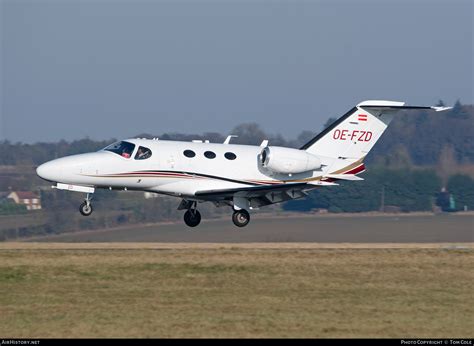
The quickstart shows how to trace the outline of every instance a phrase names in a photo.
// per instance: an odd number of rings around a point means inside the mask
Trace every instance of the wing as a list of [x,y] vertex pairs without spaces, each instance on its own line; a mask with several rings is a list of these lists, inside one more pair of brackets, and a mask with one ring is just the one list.
[[232,200],[233,197],[240,197],[249,199],[250,206],[257,207],[278,203],[293,199],[301,198],[307,196],[307,191],[314,189],[316,186],[305,183],[292,183],[290,184],[281,184],[249,187],[228,189],[211,190],[199,191],[195,193],[196,197],[203,200],[214,201],[221,201]]

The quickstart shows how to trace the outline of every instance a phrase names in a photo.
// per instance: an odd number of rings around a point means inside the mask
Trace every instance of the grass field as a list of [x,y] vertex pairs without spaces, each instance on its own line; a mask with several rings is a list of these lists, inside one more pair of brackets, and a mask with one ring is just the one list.
[[472,243],[459,247],[448,245],[391,245],[271,244],[181,244],[26,244],[0,243],[0,336],[9,338],[32,337],[348,337],[474,337],[474,297],[472,286],[474,279],[474,255]]

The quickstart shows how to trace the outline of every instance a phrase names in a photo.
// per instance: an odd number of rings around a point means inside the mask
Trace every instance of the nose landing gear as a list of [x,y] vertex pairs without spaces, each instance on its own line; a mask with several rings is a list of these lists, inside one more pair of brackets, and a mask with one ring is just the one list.
[[88,216],[92,214],[93,210],[91,202],[92,197],[88,194],[87,195],[85,201],[80,205],[79,209],[80,213],[84,216]]

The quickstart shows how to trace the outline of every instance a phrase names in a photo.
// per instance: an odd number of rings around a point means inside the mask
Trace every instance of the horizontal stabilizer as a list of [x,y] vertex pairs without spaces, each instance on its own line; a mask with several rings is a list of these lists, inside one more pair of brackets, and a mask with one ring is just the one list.
[[366,109],[379,110],[377,111],[388,110],[404,110],[402,109],[410,110],[410,109],[414,110],[418,109],[421,110],[425,109],[426,110],[433,110],[437,112],[448,110],[453,108],[452,107],[436,106],[408,106],[403,102],[390,101],[374,100],[368,100],[370,101],[365,101],[358,104],[357,106]]
[[364,180],[364,179],[353,174],[329,174],[324,176],[326,178],[338,179],[343,180],[356,181],[360,181]]
[[435,107],[436,106],[430,108],[434,110],[437,112],[448,110],[454,108],[452,107],[443,107],[441,106]]

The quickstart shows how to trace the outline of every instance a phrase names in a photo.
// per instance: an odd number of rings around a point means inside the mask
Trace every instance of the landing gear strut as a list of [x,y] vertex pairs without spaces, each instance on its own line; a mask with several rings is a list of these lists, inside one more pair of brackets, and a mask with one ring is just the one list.
[[235,211],[234,212],[232,216],[232,220],[235,225],[239,227],[243,227],[247,225],[248,224],[250,220],[250,216],[248,212],[244,209],[239,210]]
[[84,216],[88,216],[92,214],[93,210],[91,202],[92,196],[91,198],[90,194],[87,194],[85,201],[80,205],[79,209],[80,213]]
[[196,208],[197,202],[193,202],[185,213],[184,216],[184,221],[188,227],[195,227],[199,225],[201,221],[201,215],[197,209]]

